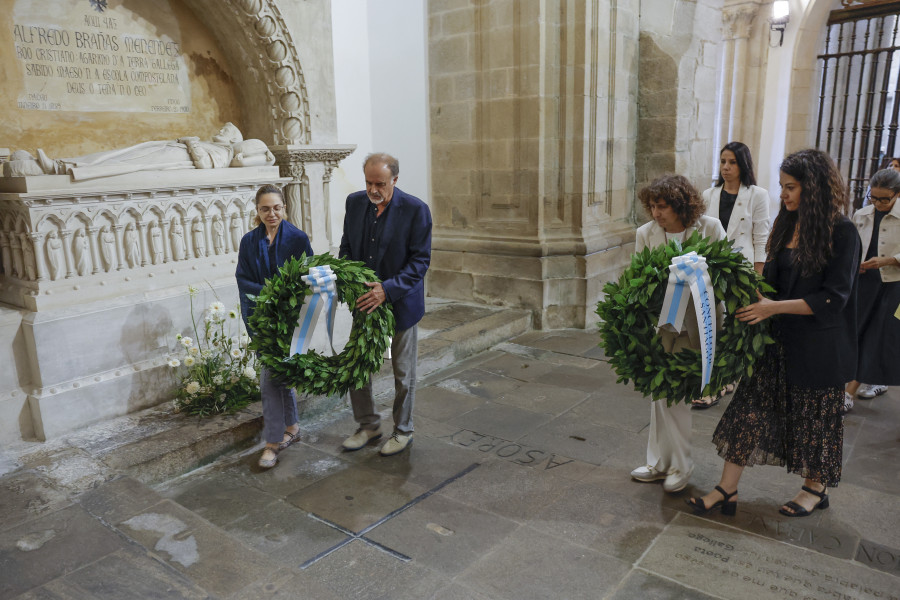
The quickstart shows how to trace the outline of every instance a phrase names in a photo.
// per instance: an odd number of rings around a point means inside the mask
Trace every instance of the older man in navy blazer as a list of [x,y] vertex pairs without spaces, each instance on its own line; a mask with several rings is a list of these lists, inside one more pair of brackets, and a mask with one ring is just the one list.
[[[385,301],[391,303],[396,322],[396,330],[390,347],[395,383],[395,395],[393,407],[394,432],[380,450],[381,455],[390,456],[403,451],[412,442],[413,426],[412,413],[415,393],[417,352],[417,324],[425,312],[424,278],[430,262],[432,220],[428,206],[419,199],[395,187],[400,172],[397,159],[387,154],[377,153],[366,157],[363,166],[367,190],[350,194],[346,201],[344,224],[339,256],[363,262],[374,271],[382,281],[367,283],[370,291],[357,299],[356,308],[370,313]],[[354,418],[359,426],[357,432],[344,441],[343,448],[349,451],[356,450],[381,437],[379,415],[374,408],[371,378],[365,387],[350,392]]]

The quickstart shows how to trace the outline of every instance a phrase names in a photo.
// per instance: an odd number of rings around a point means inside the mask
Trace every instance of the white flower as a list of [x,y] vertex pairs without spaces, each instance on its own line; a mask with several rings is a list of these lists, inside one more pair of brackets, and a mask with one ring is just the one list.
[[226,394],[222,393],[221,395],[220,393],[219,400],[220,402],[224,402],[226,398]]
[[248,345],[250,341],[250,337],[246,334],[242,334],[240,337],[240,343],[243,347]]
[[181,337],[180,342],[183,346],[187,348],[191,348],[193,346],[193,342],[192,338],[188,337]]
[[219,301],[215,301],[211,303],[209,308],[210,312],[217,313],[223,313],[226,309],[224,304]]
[[237,359],[241,358],[242,354],[241,350],[237,349],[233,349],[230,354],[233,358]]
[[218,338],[214,338],[211,343],[213,347],[217,347],[220,345],[220,341]]
[[180,363],[179,359],[175,358],[171,358],[168,362],[168,365],[173,368],[180,366],[181,363]]
[[192,356],[188,356],[184,359],[183,364],[188,367],[192,367],[195,363],[196,361],[194,357]]
[[190,297],[194,297],[198,293],[198,289],[193,286],[189,285],[188,290]]
[[182,335],[179,333],[175,335],[177,341],[182,339]]
[[195,346],[191,346],[188,351],[191,355],[195,356],[199,354],[200,353],[200,349]]
[[219,375],[217,375],[213,377],[213,383],[218,386],[218,385],[222,385],[224,381],[222,377]]
[[186,385],[185,389],[188,394],[193,395],[197,393],[200,389],[200,384],[196,381],[191,381]]
[[238,316],[238,311],[234,309],[233,309],[228,312],[228,314],[229,318],[234,319],[236,319]]
[[256,370],[251,366],[246,366],[243,370],[242,372],[244,376],[245,377],[249,379],[254,379],[256,376]]
[[232,384],[236,384],[239,380],[239,377],[235,375],[231,375],[230,379],[230,383]]

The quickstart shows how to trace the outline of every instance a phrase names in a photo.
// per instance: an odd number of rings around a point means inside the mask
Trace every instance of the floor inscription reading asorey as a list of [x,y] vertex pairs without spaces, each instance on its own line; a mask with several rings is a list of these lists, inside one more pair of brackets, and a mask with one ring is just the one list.
[[541,468],[547,470],[573,463],[574,459],[531,447],[501,438],[464,429],[460,429],[453,434],[439,438],[447,440],[456,445],[477,450],[485,453],[494,455],[521,465]]

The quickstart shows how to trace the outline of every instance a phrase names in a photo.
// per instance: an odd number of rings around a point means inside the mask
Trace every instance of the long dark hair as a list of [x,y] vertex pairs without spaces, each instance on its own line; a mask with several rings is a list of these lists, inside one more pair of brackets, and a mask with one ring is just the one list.
[[[741,184],[748,187],[756,184],[752,157],[748,146],[741,142],[735,141],[726,144],[720,152],[720,157],[723,152],[728,150],[734,153],[738,167],[739,167]],[[716,186],[722,186],[725,181],[720,172]]]
[[[263,195],[270,194],[277,194],[281,199],[284,204],[284,195],[282,189],[272,184],[263,184],[257,191],[255,197],[255,205],[258,205],[260,199]],[[258,227],[262,223],[257,212],[254,216],[252,223],[253,227]]]
[[845,214],[847,200],[841,175],[830,156],[820,150],[806,149],[787,156],[780,165],[780,171],[796,179],[801,184],[801,200],[796,211],[786,211],[783,200],[767,244],[767,260],[773,260],[779,251],[789,244],[796,228],[798,240],[794,255],[803,275],[807,276],[822,270],[832,255],[832,234],[835,225]]

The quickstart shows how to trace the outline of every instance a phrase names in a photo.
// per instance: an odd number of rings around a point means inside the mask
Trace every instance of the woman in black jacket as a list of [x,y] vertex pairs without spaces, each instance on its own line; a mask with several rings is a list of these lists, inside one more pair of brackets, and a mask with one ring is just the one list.
[[736,311],[736,317],[753,325],[773,316],[772,331],[777,343],[768,345],[752,376],[741,384],[715,431],[713,441],[725,463],[718,487],[704,496],[687,500],[698,514],[721,506],[723,514],[735,514],[738,482],[745,467],[760,464],[785,466],[789,472],[800,474],[805,480],[798,495],[779,509],[782,514],[792,517],[808,516],[815,508],[828,508],[827,488],[836,486],[840,478],[843,440],[844,382],[854,379],[857,360],[856,325],[856,285],[861,246],[855,226],[843,215],[847,202],[841,177],[829,155],[817,150],[803,150],[786,157],[780,166],[781,208],[769,236],[764,278],[778,290],[773,300],[759,295],[759,301]]

